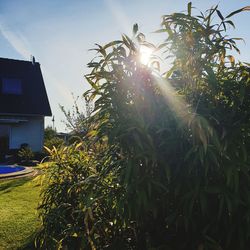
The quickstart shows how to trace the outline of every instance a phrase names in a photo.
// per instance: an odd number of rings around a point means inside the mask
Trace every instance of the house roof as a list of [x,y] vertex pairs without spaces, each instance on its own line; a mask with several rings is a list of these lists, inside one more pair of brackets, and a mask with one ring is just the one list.
[[[0,58],[0,114],[7,114],[9,115],[14,114],[47,116],[51,116],[51,111],[45,87],[39,63],[35,62],[26,61],[3,58]],[[15,81],[19,83],[20,86],[14,87],[7,85],[10,83],[15,85]],[[15,88],[20,92],[21,93],[15,93]],[[19,91],[19,87],[21,90]]]

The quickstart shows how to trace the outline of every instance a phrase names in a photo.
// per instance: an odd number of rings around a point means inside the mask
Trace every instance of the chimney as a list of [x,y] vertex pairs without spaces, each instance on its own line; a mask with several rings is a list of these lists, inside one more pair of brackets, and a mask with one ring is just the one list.
[[36,61],[35,62],[35,57],[32,55],[31,54],[31,59],[32,65],[35,65]]

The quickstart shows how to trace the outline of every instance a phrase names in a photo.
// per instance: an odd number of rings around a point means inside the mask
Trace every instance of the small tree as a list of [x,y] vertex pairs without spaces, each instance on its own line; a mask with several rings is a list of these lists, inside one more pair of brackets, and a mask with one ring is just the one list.
[[74,104],[73,105],[72,110],[65,110],[64,106],[60,105],[61,111],[62,111],[64,115],[66,120],[65,122],[66,128],[70,131],[75,135],[86,134],[89,129],[88,127],[89,127],[88,119],[90,116],[93,109],[91,104],[92,102],[86,98],[83,101],[82,97],[80,100],[81,102],[79,104],[79,97],[75,98],[73,95],[74,100]]
[[56,129],[53,129],[52,126],[47,126],[44,131],[44,140],[46,141],[51,139],[57,136],[57,132]]
[[54,147],[59,147],[65,143],[63,139],[58,137],[56,130],[54,129],[50,126],[49,126],[45,128],[44,135],[44,146],[51,149]]

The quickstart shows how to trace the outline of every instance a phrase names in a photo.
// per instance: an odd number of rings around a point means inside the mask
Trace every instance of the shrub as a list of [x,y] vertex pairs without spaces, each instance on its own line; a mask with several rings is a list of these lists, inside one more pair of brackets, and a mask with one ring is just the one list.
[[51,163],[49,163],[44,184],[45,188],[42,194],[42,202],[39,209],[42,220],[43,227],[36,239],[36,243],[40,249],[58,249],[65,246],[69,249],[95,249],[96,244],[104,248],[112,246],[114,250],[129,244],[128,238],[133,234],[132,229],[124,228],[121,223],[115,215],[115,199],[111,197],[121,194],[119,186],[115,175],[109,174],[103,176],[98,171],[101,162],[97,162],[96,153],[93,149],[98,150],[98,152],[104,151],[105,147],[97,144],[91,149],[84,143],[76,143],[71,146],[58,149],[54,148],[49,150]]
[[[198,16],[191,16],[192,5],[188,3],[188,13],[177,13],[163,16],[161,32],[167,34],[167,40],[157,49],[165,49],[173,59],[172,63],[173,67],[162,77],[157,70],[159,62],[152,62],[153,68],[140,64],[140,46],[156,47],[147,43],[135,24],[133,39],[123,34],[122,39],[96,48],[99,60],[90,62],[91,73],[86,76],[92,88],[84,94],[95,101],[95,108],[91,119],[94,130],[89,133],[90,145],[69,147],[51,151],[53,166],[49,171],[48,185],[44,192],[41,213],[43,221],[43,230],[38,241],[47,247],[64,244],[75,249],[206,249],[247,249],[250,242],[250,180],[249,169],[250,87],[250,70],[247,64],[238,62],[229,54],[232,49],[239,50],[236,46],[236,39],[227,37],[225,33],[228,26],[234,25],[229,18],[234,15],[249,8],[243,8],[223,17],[217,6]],[[218,24],[212,21],[220,19]],[[76,238],[75,246],[72,239]]]
[[[46,128],[44,132],[44,146],[50,149],[52,149],[54,147],[59,147],[64,144],[64,140],[58,137],[57,134],[56,130],[49,126],[47,127]],[[44,153],[47,153],[45,150]]]
[[64,145],[64,140],[58,137],[54,137],[50,139],[48,139],[45,141],[44,142],[44,146],[50,149],[52,149],[54,147],[58,148],[59,147],[63,145]]
[[22,147],[18,152],[18,156],[22,162],[27,163],[34,159],[34,154],[30,147],[26,146],[24,147]]
[[46,141],[54,138],[57,137],[57,133],[56,129],[52,128],[54,127],[48,126],[47,126],[44,131],[44,140]]

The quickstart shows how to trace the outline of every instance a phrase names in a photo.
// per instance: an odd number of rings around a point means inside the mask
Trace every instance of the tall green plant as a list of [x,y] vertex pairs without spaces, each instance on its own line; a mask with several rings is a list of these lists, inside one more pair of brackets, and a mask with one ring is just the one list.
[[[249,140],[250,115],[249,98],[250,70],[248,65],[236,61],[231,54],[232,49],[238,50],[235,39],[226,36],[227,26],[235,26],[229,17],[250,8],[245,7],[224,17],[217,6],[197,16],[193,16],[191,2],[186,13],[177,13],[163,16],[161,32],[167,35],[166,41],[157,48],[166,50],[167,55],[172,57],[172,68],[163,76],[154,68],[142,64],[140,60],[140,46],[147,46],[156,50],[155,46],[147,42],[144,35],[138,32],[138,25],[134,26],[133,38],[123,35],[121,40],[111,42],[103,46],[97,45],[96,49],[98,57],[88,64],[92,71],[85,77],[92,87],[84,95],[95,102],[95,107],[90,119],[93,129],[88,135],[89,144],[82,150],[70,147],[51,154],[55,167],[45,193],[41,209],[44,226],[42,235],[45,242],[47,237],[70,246],[72,236],[76,237],[79,241],[75,249],[196,249],[247,249],[250,242],[250,211]],[[156,57],[152,56],[152,65],[159,66],[159,62],[155,63]],[[60,220],[58,232],[54,221]],[[68,203],[70,208],[64,209]],[[85,221],[85,215],[90,221]]]
[[132,222],[129,227],[125,227],[122,222],[120,215],[116,213],[116,197],[123,194],[123,189],[120,185],[115,174],[111,172],[104,175],[98,170],[102,168],[103,163],[96,154],[103,155],[106,150],[105,142],[101,144],[97,142],[92,146],[85,141],[71,146],[50,149],[46,148],[50,156],[50,162],[44,165],[45,174],[42,179],[43,183],[42,201],[39,210],[42,223],[42,227],[36,238],[36,245],[38,249],[92,249],[130,249],[130,240],[135,237]]
[[[118,210],[124,211],[124,221],[136,220],[139,240],[136,244],[138,248],[169,246],[175,249],[193,249],[210,247],[228,249],[240,248],[245,249],[249,242],[249,224],[246,219],[249,215],[249,160],[248,156],[249,140],[249,67],[245,64],[237,63],[230,53],[232,49],[238,50],[236,43],[237,38],[226,37],[227,26],[235,26],[229,17],[250,8],[243,8],[223,17],[217,6],[198,16],[191,16],[192,5],[188,4],[188,14],[178,13],[163,16],[161,32],[165,32],[167,36],[166,42],[161,45],[173,59],[173,66],[165,76],[173,78],[165,80],[155,77],[151,69],[140,64],[139,59],[142,34],[138,34],[134,41],[123,35],[122,41],[115,41],[97,49],[101,59],[88,65],[94,69],[87,77],[91,87],[92,97],[97,99],[95,107],[95,118],[99,123],[98,136],[108,138],[108,144],[118,159],[111,158],[106,167],[117,169],[120,177],[120,181],[126,192],[124,196],[118,198]],[[220,19],[219,23],[213,23],[215,14]],[[182,95],[182,100],[177,99]]]
[[[203,117],[213,130],[220,142],[219,147],[209,141],[206,149],[202,154],[194,143],[188,152],[183,152],[187,160],[192,158],[194,166],[198,154],[201,154],[200,162],[197,166],[199,171],[183,203],[179,203],[180,215],[191,219],[190,221],[177,223],[177,227],[186,228],[191,240],[197,231],[202,232],[204,240],[199,239],[203,246],[212,242],[223,249],[246,249],[249,242],[249,215],[249,126],[249,82],[249,65],[236,61],[232,54],[233,50],[239,51],[235,42],[240,38],[229,38],[226,33],[228,26],[234,27],[234,23],[229,18],[236,14],[250,9],[246,7],[233,12],[224,17],[217,6],[198,16],[191,16],[191,2],[187,14],[178,13],[164,16],[162,23],[163,29],[158,32],[164,32],[167,36],[166,42],[162,45],[174,59],[172,69],[167,72],[167,76],[171,76],[179,93],[183,94],[185,98],[197,115]],[[196,211],[198,203],[200,207],[200,213]],[[216,16],[219,22],[215,24]],[[184,211],[189,208],[189,213]]]

